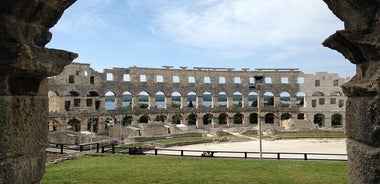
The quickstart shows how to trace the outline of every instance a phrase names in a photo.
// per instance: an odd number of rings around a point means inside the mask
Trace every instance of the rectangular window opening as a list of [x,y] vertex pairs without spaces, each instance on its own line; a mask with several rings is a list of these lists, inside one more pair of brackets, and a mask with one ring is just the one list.
[[80,99],[74,99],[74,107],[79,107],[80,105]]
[[107,77],[106,80],[109,81],[113,81],[113,74],[111,73],[107,73],[106,76]]
[[270,77],[265,77],[265,83],[267,84],[271,84],[272,82],[272,78]]
[[94,79],[95,81],[95,77],[94,76],[90,76],[90,84],[94,84],[95,83]]
[[304,84],[304,77],[298,77],[297,82],[300,84]]
[[226,77],[219,77],[219,83],[221,84],[225,84],[226,83],[225,78]]
[[289,82],[289,81],[288,77],[282,77],[281,79],[281,83],[284,84],[288,84]]
[[123,81],[128,82],[130,82],[130,74],[123,74]]
[[239,77],[234,77],[234,83],[236,84],[240,84],[241,82],[241,78]]
[[323,98],[319,98],[319,105],[324,105],[325,103],[325,99]]
[[140,77],[140,82],[147,82],[147,76],[145,74],[141,74]]
[[87,107],[91,107],[92,105],[92,99],[86,99],[86,105]]
[[320,86],[320,80],[315,80],[315,86]]
[[157,83],[161,83],[164,82],[164,79],[162,75],[157,75],[156,77],[156,81]]
[[73,75],[69,75],[69,83],[74,83],[75,82],[74,78],[76,77]]
[[180,80],[179,76],[173,76],[173,83],[179,83],[180,81]]
[[206,76],[208,77],[204,77],[204,83],[208,83],[206,84],[211,83],[211,81],[210,77]]
[[195,77],[193,76],[189,76],[188,81],[188,83],[195,83]]

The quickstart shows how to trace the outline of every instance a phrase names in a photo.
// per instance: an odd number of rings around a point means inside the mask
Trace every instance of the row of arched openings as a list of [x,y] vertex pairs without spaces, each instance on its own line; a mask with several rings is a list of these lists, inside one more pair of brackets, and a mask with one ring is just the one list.
[[[212,107],[213,104],[212,99],[212,93],[206,92],[202,94],[202,104],[196,104],[197,99],[197,95],[195,92],[191,92],[186,95],[187,107],[195,107],[198,105],[205,107]],[[150,95],[144,91],[138,94],[137,99],[139,108],[147,108],[149,105],[149,99]],[[165,95],[162,91],[155,93],[155,108],[166,108],[167,104],[165,102]],[[106,101],[105,104],[107,110],[111,110],[115,108],[115,94],[110,91],[105,94]],[[243,98],[243,94],[240,92],[234,92],[232,98],[232,105],[235,107],[242,107]],[[171,95],[171,107],[181,107],[181,97],[182,95],[178,92],[173,92]],[[220,107],[227,107],[228,101],[227,93],[223,92],[220,92],[217,97],[217,105]],[[265,106],[274,106],[274,94],[271,92],[265,92],[263,96],[263,101]],[[280,95],[280,102],[281,106],[286,107],[290,107],[290,101],[291,95],[287,92],[282,92]],[[132,104],[132,94],[129,92],[124,92],[122,99],[122,107],[130,107]],[[249,106],[253,107],[257,106],[257,92],[250,92],[248,95],[248,102]],[[304,106],[304,101],[305,93],[299,92],[296,97],[297,99],[297,106]]]
[[[97,132],[98,130],[99,121],[96,117],[95,119],[90,118],[87,123],[87,131]],[[74,118],[68,121],[68,129],[76,131],[81,131],[81,123],[78,119]],[[331,117],[331,127],[342,127],[342,114],[333,114]],[[313,123],[323,127],[325,123],[325,116],[322,114],[315,114]],[[197,114],[191,113],[186,119],[188,125],[196,125],[197,119],[199,118]],[[274,124],[275,120],[275,115],[272,113],[267,113],[264,118],[264,122],[267,124]],[[219,123],[221,125],[227,124],[229,116],[225,113],[221,113],[218,117]],[[205,114],[202,119],[204,125],[211,125],[213,117],[213,114]],[[244,115],[239,113],[233,116],[233,124],[242,124]],[[122,119],[122,125],[125,126],[131,125],[133,120],[133,116],[127,115]],[[251,113],[249,116],[249,124],[258,124],[258,113]],[[176,114],[171,117],[173,124],[181,124],[183,119],[181,114]],[[143,115],[138,118],[139,123],[148,123],[150,119],[148,115]],[[163,115],[158,115],[154,118],[156,122],[164,122],[167,120],[167,116]],[[284,120],[292,118],[291,114],[287,113],[283,113],[280,118]],[[300,112],[297,116],[297,119],[304,119],[304,114]],[[109,116],[106,120],[106,126],[111,121],[115,119]]]

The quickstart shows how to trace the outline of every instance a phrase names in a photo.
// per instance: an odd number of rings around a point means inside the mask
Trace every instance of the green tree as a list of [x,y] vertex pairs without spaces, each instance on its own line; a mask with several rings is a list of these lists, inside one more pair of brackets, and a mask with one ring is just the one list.
[[132,116],[125,116],[123,119],[122,125],[125,126],[131,125],[132,124],[132,120],[133,120]]
[[188,117],[188,125],[195,125],[196,123],[196,121],[197,115],[193,114],[190,114]]
[[178,114],[175,114],[172,118],[172,123],[175,124],[180,124],[181,122],[182,116]]
[[331,118],[331,122],[333,127],[340,126],[341,126],[342,115],[338,114],[333,114]]

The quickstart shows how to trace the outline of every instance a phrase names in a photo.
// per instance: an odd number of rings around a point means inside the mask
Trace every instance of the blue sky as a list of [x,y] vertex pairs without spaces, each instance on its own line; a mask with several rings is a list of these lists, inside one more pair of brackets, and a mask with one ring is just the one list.
[[160,68],[165,65],[177,68],[181,66],[191,67],[225,67],[238,69],[247,68],[298,68],[306,73],[313,73],[321,71],[336,73],[343,77],[355,75],[355,67],[338,52],[322,46],[322,42],[330,35],[343,28],[343,23],[330,11],[322,0],[174,0],[79,0],[66,10],[59,22],[50,30],[53,34],[53,38],[47,47],[68,50],[80,54],[75,62],[89,63],[96,70],[100,72],[107,68],[120,67],[126,68],[131,66]]

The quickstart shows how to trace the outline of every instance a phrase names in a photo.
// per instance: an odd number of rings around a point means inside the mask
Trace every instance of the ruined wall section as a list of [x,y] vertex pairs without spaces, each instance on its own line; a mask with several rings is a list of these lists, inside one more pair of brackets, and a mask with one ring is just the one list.
[[335,114],[339,114],[343,117],[342,125],[346,124],[345,123],[345,111],[347,96],[344,95],[341,86],[342,85],[350,80],[350,77],[342,78],[337,75],[339,74],[333,74],[325,72],[317,72],[314,74],[303,74],[304,82],[300,84],[300,91],[304,92],[306,96],[305,101],[305,105],[299,110],[305,113],[308,117],[308,119],[313,120],[313,115],[320,114],[324,115],[323,127],[329,127],[333,126],[331,123],[331,116]]

